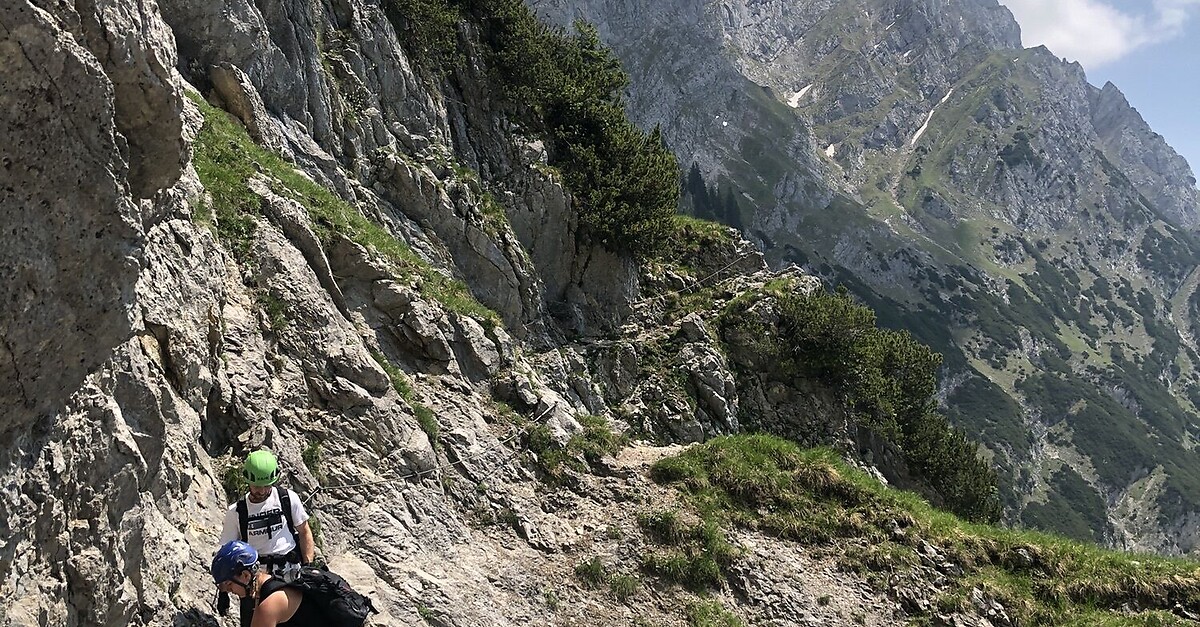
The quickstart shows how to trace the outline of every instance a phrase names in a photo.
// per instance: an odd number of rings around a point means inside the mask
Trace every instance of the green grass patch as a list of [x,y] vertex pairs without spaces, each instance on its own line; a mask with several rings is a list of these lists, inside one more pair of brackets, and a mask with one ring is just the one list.
[[[556,482],[562,479],[563,471],[560,467],[568,460],[564,449],[555,442],[549,428],[543,424],[537,424],[525,430],[523,437],[524,448],[536,457],[536,464],[550,480]],[[583,464],[579,464],[580,470]]]
[[725,579],[727,568],[737,559],[739,552],[728,540],[724,531],[718,521],[711,517],[687,521],[684,515],[675,511],[662,511],[639,515],[639,523],[648,540],[659,546],[643,555],[642,566],[643,571],[664,581],[685,586],[690,589],[697,590],[719,587]]
[[628,437],[613,431],[603,417],[591,415],[584,415],[577,418],[578,422],[584,427],[582,433],[574,435],[568,443],[568,450],[583,456],[590,463],[597,463],[603,456],[614,456],[628,444]]
[[440,426],[432,410],[420,403],[414,401],[411,405],[417,418],[419,425],[429,438],[431,443],[435,448],[439,448],[439,442]]
[[734,239],[729,227],[721,223],[681,214],[672,216],[672,229],[669,236],[669,244],[662,252],[663,257],[669,259],[690,259],[712,249],[733,247]]
[[565,480],[567,468],[576,472],[585,472],[589,466],[598,463],[603,457],[617,454],[628,442],[628,436],[613,432],[604,417],[583,415],[576,418],[583,427],[582,431],[571,436],[566,445],[562,446],[555,442],[548,427],[543,424],[536,425],[526,430],[524,437],[525,448],[536,455],[538,465],[549,481],[556,483]]
[[586,586],[593,588],[597,588],[601,587],[609,582],[610,577],[605,566],[599,556],[593,556],[593,557],[578,564],[574,570],[576,577],[580,579]]
[[411,382],[406,374],[388,360],[386,356],[372,349],[371,354],[374,359],[386,373],[391,381],[394,390],[407,402],[414,412],[420,427],[429,438],[431,444],[436,450],[439,446],[440,426],[432,410],[417,400]]
[[636,576],[624,574],[613,575],[609,582],[609,589],[615,598],[623,602],[632,597],[640,586],[642,582]]
[[658,254],[657,258],[649,262],[652,269],[657,268],[658,274],[668,270],[685,279],[687,285],[684,289],[670,291],[663,294],[668,320],[676,319],[691,312],[708,310],[713,307],[716,294],[720,292],[719,283],[733,273],[725,266],[734,261],[735,245],[734,236],[728,227],[722,224],[686,215],[676,215],[673,219],[673,226],[667,243]]
[[233,503],[247,493],[249,485],[243,470],[243,465],[240,459],[231,458],[224,466],[221,475],[222,483],[228,503]]
[[290,308],[286,301],[282,300],[263,288],[259,288],[254,291],[255,299],[264,315],[269,328],[276,333],[286,329],[290,321]]
[[322,452],[322,440],[312,440],[305,448],[302,452],[302,461],[313,476],[320,483],[324,483],[324,474],[321,468]]
[[313,538],[314,544],[317,548],[322,550],[324,549],[323,542],[322,530],[318,515],[316,512],[310,512],[310,516],[308,522]]
[[377,351],[373,350],[370,351],[373,358],[388,376],[392,384],[394,390],[407,402],[411,403],[415,402],[415,397],[411,383],[408,377],[385,356]]
[[503,231],[508,226],[508,219],[506,210],[490,191],[483,191],[480,197],[480,206],[484,219],[485,225],[489,233],[494,236]]
[[724,608],[718,601],[712,600],[690,602],[686,609],[686,615],[689,627],[744,627],[745,623],[738,617]]
[[205,122],[194,143],[193,164],[208,196],[198,203],[193,215],[202,223],[209,224],[215,219],[218,239],[241,264],[249,262],[257,225],[256,216],[261,215],[262,199],[249,189],[247,182],[257,173],[255,166],[258,153],[268,154],[252,142],[243,129],[222,112],[193,95],[193,99],[205,114]]

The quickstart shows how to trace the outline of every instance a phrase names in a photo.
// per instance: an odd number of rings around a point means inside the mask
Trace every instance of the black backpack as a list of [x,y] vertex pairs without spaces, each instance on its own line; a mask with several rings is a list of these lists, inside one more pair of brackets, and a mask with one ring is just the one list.
[[353,590],[345,580],[333,572],[306,566],[301,568],[299,578],[289,584],[277,579],[271,579],[264,585],[263,598],[281,587],[291,587],[304,593],[304,603],[313,602],[329,622],[325,623],[330,627],[362,627],[370,614],[378,613],[369,598]]

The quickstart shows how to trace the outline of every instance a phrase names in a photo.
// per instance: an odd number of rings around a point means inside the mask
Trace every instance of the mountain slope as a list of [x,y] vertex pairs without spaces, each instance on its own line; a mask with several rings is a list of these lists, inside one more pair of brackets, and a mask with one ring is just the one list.
[[[682,162],[695,161],[709,185],[734,191],[741,207],[734,220],[762,245],[772,265],[796,263],[850,289],[876,310],[884,324],[910,330],[945,354],[943,398],[949,416],[986,444],[1004,478],[1008,519],[1121,546],[1185,553],[1196,547],[1200,486],[1194,469],[1196,354],[1192,340],[1194,271],[1200,250],[1190,231],[1200,215],[1194,178],[1186,163],[1147,126],[1113,86],[1092,87],[1078,65],[1065,63],[1043,48],[1021,50],[1017,25],[1005,9],[992,0],[690,3],[602,3],[562,0],[538,6],[560,24],[578,15],[595,22],[634,75],[630,114],[645,124],[659,123]],[[680,105],[680,94],[696,94],[686,77],[702,71],[722,81],[706,94],[706,109]],[[712,129],[720,124],[710,147],[693,139]],[[651,49],[674,50],[673,64]]]

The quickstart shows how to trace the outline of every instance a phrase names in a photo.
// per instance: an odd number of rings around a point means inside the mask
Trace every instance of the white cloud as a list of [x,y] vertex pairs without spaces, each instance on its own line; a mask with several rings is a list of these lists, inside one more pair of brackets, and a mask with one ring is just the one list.
[[1140,47],[1168,40],[1182,34],[1186,24],[1200,6],[1200,0],[1152,0],[1148,13],[1136,13],[1120,10],[1104,0],[1001,0],[1014,14],[1021,26],[1023,43],[1027,46],[1045,45],[1056,54],[1078,62],[1090,69],[1114,61]]

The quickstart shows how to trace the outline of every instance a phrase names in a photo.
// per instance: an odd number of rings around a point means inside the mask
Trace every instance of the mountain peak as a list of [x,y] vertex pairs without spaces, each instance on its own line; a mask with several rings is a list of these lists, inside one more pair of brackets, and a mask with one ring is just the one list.
[[1169,145],[1161,135],[1155,132],[1117,86],[1107,80],[1103,87],[1093,90],[1090,99],[1092,123],[1107,158],[1123,170],[1132,173],[1131,179],[1160,212],[1173,222],[1188,227],[1200,226],[1200,195],[1196,187],[1196,179],[1190,164]]
[[1106,81],[1100,89],[1100,98],[1120,103],[1126,106],[1130,106],[1126,97],[1116,84],[1110,81]]

